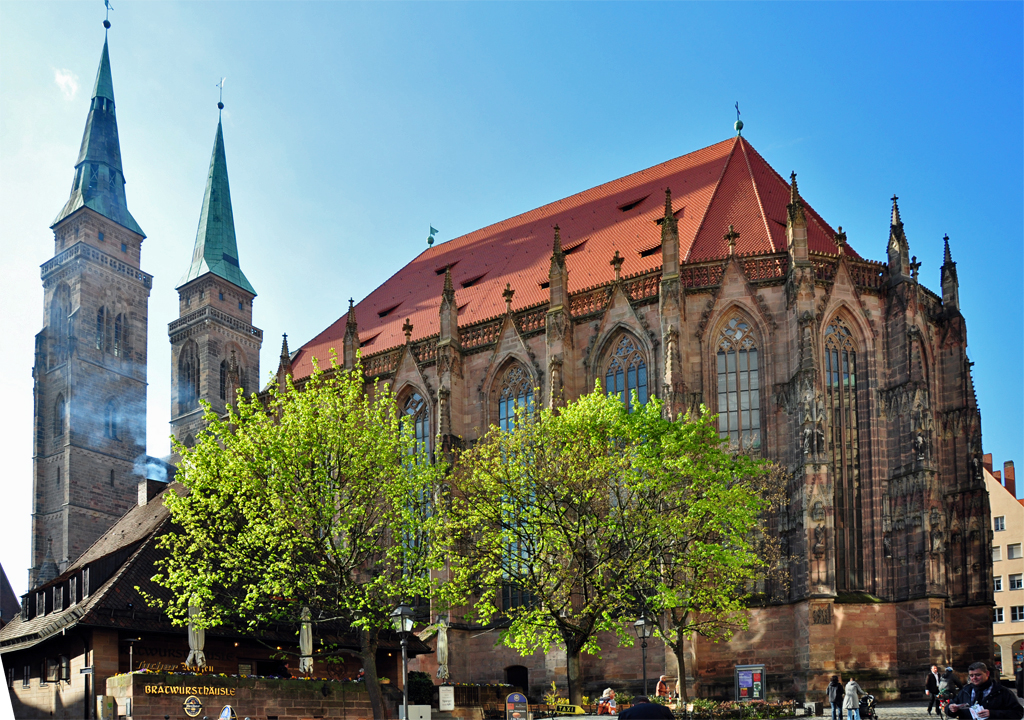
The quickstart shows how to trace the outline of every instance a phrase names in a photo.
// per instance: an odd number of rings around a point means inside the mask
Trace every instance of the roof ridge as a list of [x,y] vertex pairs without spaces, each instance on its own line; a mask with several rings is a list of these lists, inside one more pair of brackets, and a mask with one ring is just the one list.
[[770,228],[768,224],[768,220],[756,178],[753,172],[750,159],[746,149],[750,143],[744,143],[741,136],[738,140],[745,160],[748,172],[757,202],[768,241],[773,250],[778,252]]
[[723,166],[713,192],[708,202],[705,207],[701,220],[693,234],[693,239],[682,262],[688,261],[698,238],[721,186],[722,181],[735,153],[736,143],[740,140],[738,135],[733,141],[733,147],[730,151],[727,159]]

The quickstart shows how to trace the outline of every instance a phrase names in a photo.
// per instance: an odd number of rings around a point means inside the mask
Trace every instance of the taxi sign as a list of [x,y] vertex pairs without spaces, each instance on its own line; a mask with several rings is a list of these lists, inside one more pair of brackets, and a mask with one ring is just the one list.
[[583,708],[580,706],[572,704],[556,704],[554,707],[554,711],[561,714],[580,715],[586,714]]

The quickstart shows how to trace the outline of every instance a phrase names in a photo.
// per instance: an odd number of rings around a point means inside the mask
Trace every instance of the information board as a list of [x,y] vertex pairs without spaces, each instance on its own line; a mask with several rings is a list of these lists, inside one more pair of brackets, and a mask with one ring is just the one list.
[[527,720],[528,716],[528,700],[522,693],[512,693],[506,697],[506,720]]
[[454,686],[446,685],[442,685],[438,687],[439,695],[439,712],[450,712],[455,710],[455,701]]
[[735,699],[740,701],[757,700],[764,700],[766,695],[764,664],[759,665],[741,665],[735,666]]

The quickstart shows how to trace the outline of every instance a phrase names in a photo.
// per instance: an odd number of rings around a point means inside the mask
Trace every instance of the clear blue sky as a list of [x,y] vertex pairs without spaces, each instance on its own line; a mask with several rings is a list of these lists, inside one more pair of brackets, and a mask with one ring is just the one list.
[[[421,250],[431,223],[445,240],[732,136],[733,102],[740,101],[747,138],[782,175],[797,170],[803,196],[867,258],[885,259],[890,197],[895,192],[924,284],[938,292],[943,233],[948,233],[958,268],[986,447],[997,462],[1022,459],[1022,297],[1024,17],[1021,3],[371,3],[113,2],[110,50],[129,208],[144,230],[143,268],[155,276],[149,311],[149,453],[167,454],[170,361],[166,324],[178,316],[174,286],[189,265],[216,123],[217,81],[226,75],[224,128],[241,265],[258,292],[253,322],[264,329],[263,374],[276,368],[281,332],[288,332],[294,349],[344,313],[348,296],[361,298]],[[4,461],[0,558],[17,592],[24,589],[29,552],[33,336],[43,325],[39,265],[53,255],[50,223],[67,199],[103,38],[103,3],[3,2],[0,6],[0,214],[5,258],[0,293],[0,391],[5,402],[0,445]]]

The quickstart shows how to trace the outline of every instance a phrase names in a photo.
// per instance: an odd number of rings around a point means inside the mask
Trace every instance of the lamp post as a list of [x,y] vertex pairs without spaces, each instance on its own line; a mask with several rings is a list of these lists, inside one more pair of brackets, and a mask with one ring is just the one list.
[[407,657],[408,638],[412,631],[414,623],[412,607],[403,602],[393,610],[390,617],[395,630],[400,636],[402,652],[403,718],[409,720],[407,675],[408,655]]
[[634,623],[634,630],[637,638],[641,640],[643,681],[644,695],[647,695],[648,691],[647,670],[646,671],[647,638],[651,637],[652,629],[652,624],[648,619],[646,614],[642,614]]
[[141,641],[141,637],[134,638],[129,638],[124,641],[129,643],[129,673],[133,672],[133,647],[135,642]]

